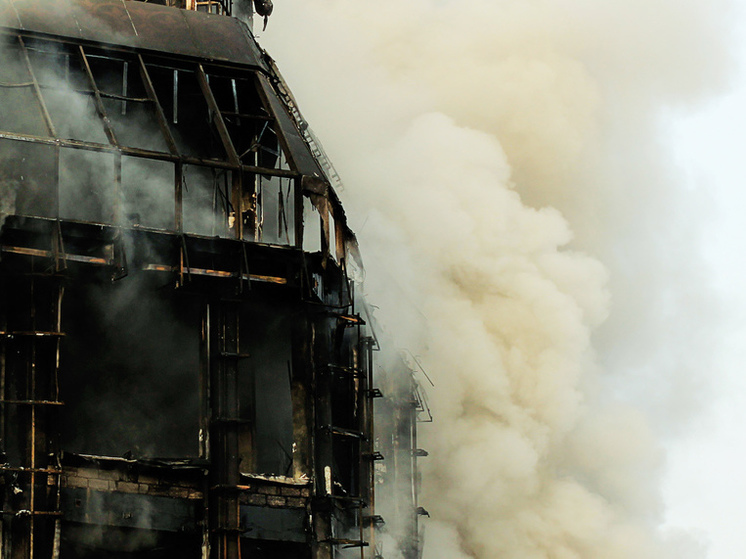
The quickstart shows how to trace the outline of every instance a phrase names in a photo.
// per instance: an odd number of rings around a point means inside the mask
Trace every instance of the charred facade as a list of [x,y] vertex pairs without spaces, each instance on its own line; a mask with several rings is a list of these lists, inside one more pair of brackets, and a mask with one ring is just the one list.
[[[0,374],[1,559],[104,557],[259,558],[308,559],[382,556],[377,534],[384,520],[375,507],[376,484],[394,477],[411,488],[390,510],[404,521],[399,551],[408,559],[417,557],[416,422],[420,403],[415,384],[399,383],[385,399],[372,361],[377,345],[363,315],[351,277],[358,251],[334,187],[338,179],[270,58],[256,44],[247,26],[231,16],[232,2],[81,0],[62,2],[4,0],[0,2]],[[387,421],[376,435],[374,401]],[[381,450],[398,457],[390,465]]]

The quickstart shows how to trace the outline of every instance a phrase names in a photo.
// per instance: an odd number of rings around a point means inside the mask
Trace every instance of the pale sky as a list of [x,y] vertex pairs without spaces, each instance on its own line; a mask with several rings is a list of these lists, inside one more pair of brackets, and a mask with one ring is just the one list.
[[[708,375],[711,393],[708,406],[682,439],[669,443],[668,473],[664,487],[668,524],[689,529],[709,544],[708,559],[737,559],[746,557],[746,439],[746,255],[746,94],[746,32],[739,35],[739,73],[734,75],[732,90],[714,100],[691,116],[676,118],[671,126],[674,150],[688,188],[702,189],[713,205],[704,225],[704,246],[709,276],[724,304],[719,343],[714,349],[713,369]],[[746,29],[746,2],[741,2],[739,29]]]

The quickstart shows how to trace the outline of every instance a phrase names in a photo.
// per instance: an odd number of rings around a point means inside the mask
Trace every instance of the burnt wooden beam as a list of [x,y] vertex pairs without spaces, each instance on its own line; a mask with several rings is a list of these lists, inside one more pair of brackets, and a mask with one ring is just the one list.
[[105,132],[109,141],[114,147],[119,148],[120,146],[110,120],[105,109],[99,88],[98,88],[83,46],[81,44],[78,48],[78,52],[81,58],[87,79],[93,91],[94,99],[94,103],[97,112],[103,123]]
[[277,177],[296,178],[300,175],[293,171],[245,165],[236,166],[226,161],[185,156],[181,157],[162,152],[124,146],[118,148],[110,145],[71,139],[61,139],[4,131],[0,131],[0,139],[52,146],[85,150],[89,151],[114,154],[120,151],[122,155],[149,159],[194,165],[217,169],[240,170],[246,173],[251,173]]
[[26,66],[32,81],[34,92],[40,107],[47,130],[51,137],[56,137],[56,131],[42,94],[39,83],[33,70],[25,43],[22,37],[18,36],[19,44],[21,48]]

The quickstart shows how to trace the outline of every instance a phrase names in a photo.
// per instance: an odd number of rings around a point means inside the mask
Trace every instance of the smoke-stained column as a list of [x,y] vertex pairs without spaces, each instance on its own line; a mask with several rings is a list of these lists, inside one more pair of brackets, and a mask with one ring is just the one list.
[[313,398],[315,407],[314,450],[315,460],[314,483],[313,518],[314,543],[312,550],[312,559],[330,559],[334,556],[332,543],[332,505],[331,498],[333,491],[333,457],[331,388],[332,378],[329,370],[331,333],[330,321],[325,314],[316,314],[312,319],[310,331],[311,337],[313,377]]
[[373,365],[372,350],[374,339],[367,337],[361,338],[361,328],[358,324],[356,335],[358,342],[354,351],[353,370],[357,371],[360,381],[357,394],[360,417],[361,431],[366,435],[362,438],[360,453],[362,458],[359,464],[360,494],[362,501],[366,505],[368,519],[363,524],[369,528],[368,541],[371,547],[375,549],[375,534],[376,522],[374,516],[375,510],[375,481],[374,477],[375,461],[378,457],[375,446],[374,415],[373,398],[375,397],[373,389]]
[[240,308],[236,303],[221,301],[208,305],[207,322],[210,371],[211,434],[210,439],[210,472],[211,482],[209,502],[209,524],[211,547],[210,556],[214,559],[238,559],[240,555],[239,542],[239,508],[237,487],[240,482],[238,417],[239,413],[238,392],[238,360],[241,356],[239,330]]

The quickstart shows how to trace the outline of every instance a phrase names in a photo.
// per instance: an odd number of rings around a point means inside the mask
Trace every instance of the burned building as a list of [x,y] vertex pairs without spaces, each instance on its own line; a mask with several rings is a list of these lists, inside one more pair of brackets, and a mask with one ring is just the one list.
[[[390,488],[378,492],[396,501],[389,509],[400,521],[397,555],[417,558],[416,421],[422,402],[406,368],[387,396],[372,358],[377,347],[351,278],[358,249],[334,187],[339,180],[270,57],[258,47],[247,24],[233,17],[231,0],[139,2],[124,0],[0,0],[0,512],[0,559],[134,557],[310,559],[383,556],[378,536],[384,521],[376,505],[376,489],[392,479],[409,489],[402,495]],[[267,16],[272,4],[258,1],[259,15]],[[376,434],[376,414],[387,419]]]

